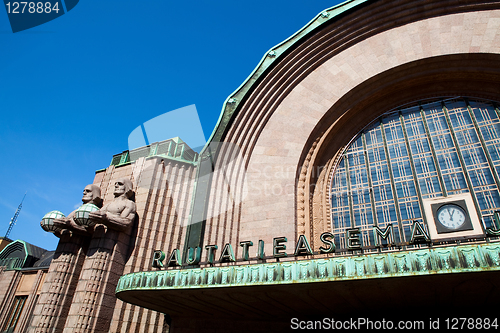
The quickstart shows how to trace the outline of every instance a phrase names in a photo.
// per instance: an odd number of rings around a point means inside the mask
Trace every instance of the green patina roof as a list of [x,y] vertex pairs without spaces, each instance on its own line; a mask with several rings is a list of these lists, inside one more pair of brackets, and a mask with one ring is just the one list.
[[[195,164],[198,158],[198,154],[194,151],[182,140],[178,137],[174,137],[160,142],[156,142],[148,145],[131,150],[127,150],[113,156],[110,165],[119,166],[126,165],[142,157],[155,157],[164,158],[180,162],[191,164]],[[96,172],[104,171],[105,169],[97,170]]]
[[19,269],[21,268],[32,267],[35,262],[40,259],[47,250],[36,246],[21,240],[16,240],[5,247],[0,253],[0,266],[5,266],[9,269]]

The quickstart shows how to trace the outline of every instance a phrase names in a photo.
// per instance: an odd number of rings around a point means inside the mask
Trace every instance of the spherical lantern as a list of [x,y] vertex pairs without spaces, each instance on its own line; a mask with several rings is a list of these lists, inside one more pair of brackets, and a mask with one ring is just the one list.
[[96,222],[89,218],[89,213],[94,212],[99,210],[99,207],[91,203],[88,203],[81,206],[75,211],[75,215],[74,219],[77,224],[81,226],[87,227],[91,227],[96,224]]
[[53,221],[56,219],[61,218],[66,216],[62,213],[62,212],[54,210],[44,215],[40,224],[41,224],[42,229],[46,230],[45,231],[53,233],[61,231],[62,229],[54,225]]

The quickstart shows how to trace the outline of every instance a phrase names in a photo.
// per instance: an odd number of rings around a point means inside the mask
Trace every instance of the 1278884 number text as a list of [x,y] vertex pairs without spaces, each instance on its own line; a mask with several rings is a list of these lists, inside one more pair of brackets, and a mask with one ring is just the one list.
[[21,14],[26,13],[37,14],[41,14],[45,13],[48,14],[53,11],[59,13],[60,8],[57,0],[54,5],[50,2],[9,2],[5,4],[8,14]]
[[456,330],[480,330],[484,329],[488,330],[490,329],[497,330],[499,326],[496,318],[491,319],[489,318],[445,318],[446,325],[446,329]]

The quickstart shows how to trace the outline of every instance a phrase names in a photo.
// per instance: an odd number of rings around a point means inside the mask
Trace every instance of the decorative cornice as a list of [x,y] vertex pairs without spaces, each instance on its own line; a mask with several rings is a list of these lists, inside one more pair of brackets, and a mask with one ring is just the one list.
[[227,287],[307,283],[410,276],[467,272],[496,271],[500,270],[500,243],[484,243],[471,245],[461,245],[386,253],[304,260],[248,265],[230,266],[184,269],[174,269],[131,273],[121,277],[116,288],[118,299],[128,291],[151,290],[162,290]]

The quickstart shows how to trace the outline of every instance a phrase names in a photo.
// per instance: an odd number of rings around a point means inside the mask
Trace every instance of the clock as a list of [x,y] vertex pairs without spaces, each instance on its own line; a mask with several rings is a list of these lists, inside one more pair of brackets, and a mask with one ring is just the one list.
[[425,218],[431,240],[434,241],[474,238],[484,237],[483,227],[476,210],[473,199],[470,193],[461,193],[445,197],[435,197],[422,200],[425,214]]
[[431,205],[436,227],[437,234],[450,233],[459,231],[474,230],[468,212],[467,206],[464,200],[455,200],[457,201],[444,202]]
[[463,226],[466,220],[467,213],[459,206],[455,204],[446,204],[437,209],[437,219],[440,224],[447,228],[451,230],[456,230]]

